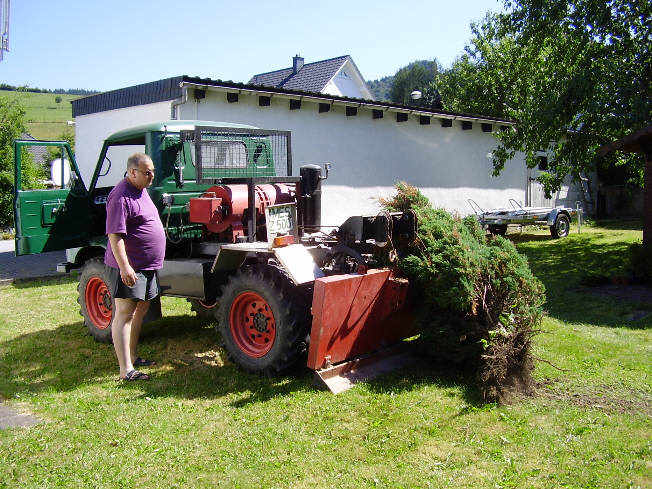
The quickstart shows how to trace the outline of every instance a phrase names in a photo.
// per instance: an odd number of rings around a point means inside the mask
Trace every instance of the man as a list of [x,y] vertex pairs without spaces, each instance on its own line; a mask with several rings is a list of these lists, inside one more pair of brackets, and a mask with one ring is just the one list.
[[151,158],[143,153],[136,153],[128,158],[125,178],[113,188],[107,199],[106,208],[107,212],[106,231],[109,241],[105,254],[105,260],[110,289],[115,305],[113,313],[112,338],[120,369],[120,378],[127,381],[146,380],[150,377],[135,368],[155,364],[137,356],[138,341],[143,320],[148,310],[150,301],[159,295],[158,270],[162,267],[165,253],[166,237],[157,209],[146,190],[153,183],[155,171]]

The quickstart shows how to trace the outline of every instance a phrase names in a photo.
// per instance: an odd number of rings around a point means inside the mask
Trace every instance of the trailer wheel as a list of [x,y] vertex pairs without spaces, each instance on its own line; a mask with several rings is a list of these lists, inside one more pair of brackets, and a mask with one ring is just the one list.
[[108,281],[103,262],[101,258],[92,258],[87,261],[82,268],[78,289],[78,302],[81,306],[80,313],[84,319],[84,323],[90,335],[94,337],[96,341],[103,343],[112,343],[111,331],[112,315],[114,302],[107,285]]
[[193,299],[187,299],[191,306],[191,310],[195,312],[198,317],[208,319],[214,319],[217,308],[218,303],[208,304],[201,300]]
[[217,327],[222,339],[223,345],[232,361],[245,371],[265,375],[275,375],[283,372],[293,366],[306,350],[310,323],[309,307],[306,298],[296,286],[279,270],[270,266],[251,266],[242,269],[234,274],[223,288],[218,307],[218,323]]
[[503,225],[490,225],[488,228],[490,233],[495,236],[497,235],[501,236],[505,236],[507,231],[507,225],[505,224]]
[[550,226],[550,233],[553,238],[562,238],[568,236],[570,228],[570,222],[569,217],[565,214],[559,214],[556,220],[554,225]]

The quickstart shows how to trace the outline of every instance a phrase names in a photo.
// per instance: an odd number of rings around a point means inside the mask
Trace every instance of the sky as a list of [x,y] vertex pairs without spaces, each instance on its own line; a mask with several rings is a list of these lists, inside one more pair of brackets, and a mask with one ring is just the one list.
[[503,4],[498,0],[375,0],[332,0],[325,2],[278,0],[271,2],[255,0],[236,1],[210,0],[197,1],[163,0],[11,0],[9,50],[0,63],[0,83],[49,89],[82,89],[106,91],[180,75],[185,75],[246,83],[253,75],[291,66],[293,55],[300,54],[307,63],[350,54],[365,80],[374,80],[394,73],[400,68],[417,59],[437,60],[446,68],[460,55],[471,37],[470,22],[480,21],[488,10],[499,11]]

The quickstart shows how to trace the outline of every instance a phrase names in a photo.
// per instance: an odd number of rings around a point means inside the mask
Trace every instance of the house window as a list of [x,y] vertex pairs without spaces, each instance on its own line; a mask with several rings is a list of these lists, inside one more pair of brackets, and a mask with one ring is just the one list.
[[544,156],[538,156],[537,158],[536,156],[537,166],[538,170],[543,171],[549,170],[548,169],[548,158]]
[[462,130],[471,130],[472,128],[472,122],[470,121],[461,121]]

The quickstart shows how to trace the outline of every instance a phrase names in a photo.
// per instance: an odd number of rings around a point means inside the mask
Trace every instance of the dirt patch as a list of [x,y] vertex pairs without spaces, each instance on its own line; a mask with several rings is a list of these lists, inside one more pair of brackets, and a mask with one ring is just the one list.
[[28,427],[39,423],[39,420],[29,414],[25,414],[19,413],[8,407],[0,403],[0,429],[15,427]]
[[652,396],[645,392],[631,389],[618,389],[612,386],[606,385],[590,386],[581,391],[570,391],[551,381],[537,382],[536,389],[539,397],[570,403],[579,407],[598,409],[608,412],[627,413],[641,413],[652,419]]

